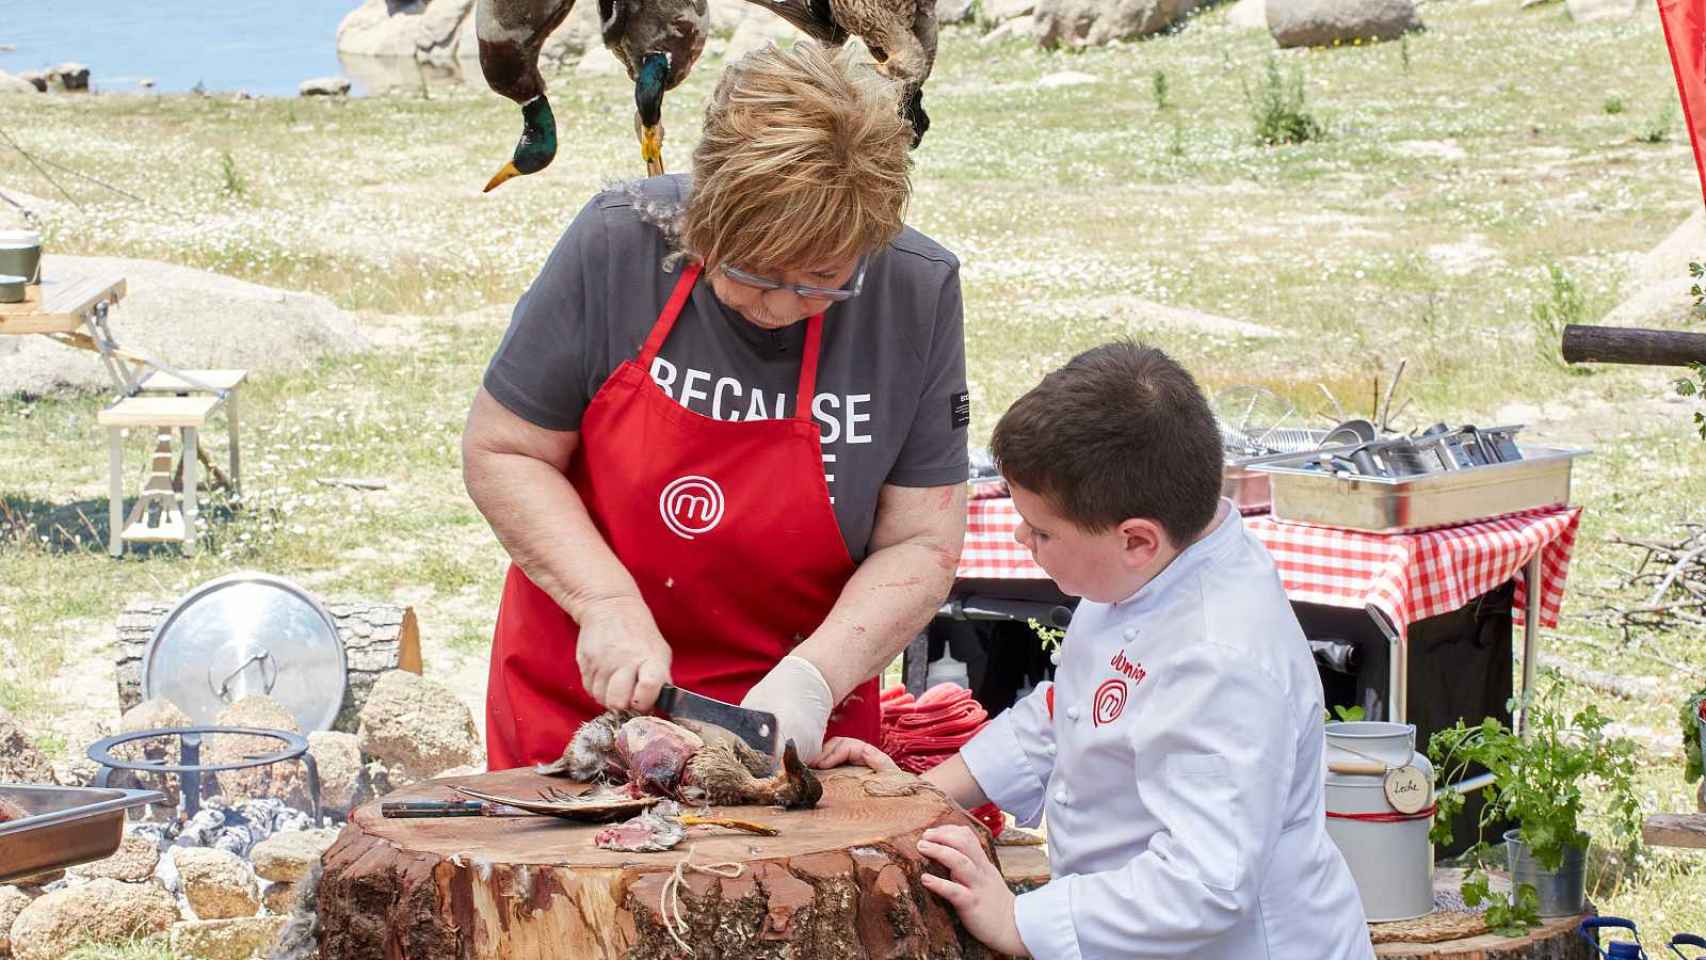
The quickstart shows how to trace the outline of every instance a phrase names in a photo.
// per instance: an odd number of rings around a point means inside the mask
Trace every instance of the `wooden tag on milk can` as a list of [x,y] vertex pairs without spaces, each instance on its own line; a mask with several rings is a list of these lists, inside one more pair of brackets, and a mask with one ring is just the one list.
[[1384,777],[1384,792],[1390,806],[1399,813],[1408,815],[1418,813],[1428,807],[1431,801],[1431,781],[1418,766],[1407,764],[1389,770]]

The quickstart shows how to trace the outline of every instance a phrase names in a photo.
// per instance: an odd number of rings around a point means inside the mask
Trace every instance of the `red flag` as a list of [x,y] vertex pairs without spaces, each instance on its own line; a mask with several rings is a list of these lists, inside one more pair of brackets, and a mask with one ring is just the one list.
[[1706,0],[1657,0],[1659,10],[1677,82],[1684,117],[1693,149],[1704,198],[1706,198],[1706,160],[1702,156],[1703,142],[1706,138]]

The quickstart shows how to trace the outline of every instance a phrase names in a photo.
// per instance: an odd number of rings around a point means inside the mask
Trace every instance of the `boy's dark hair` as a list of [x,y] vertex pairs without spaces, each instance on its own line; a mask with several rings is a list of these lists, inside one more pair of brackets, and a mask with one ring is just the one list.
[[1193,377],[1163,352],[1124,339],[1085,351],[1048,375],[1007,410],[995,428],[992,445],[995,460],[1008,481],[1047,498],[1062,515],[1084,529],[1102,532],[1132,517],[1157,521],[1177,547],[1191,542],[1210,524],[1219,506],[1224,454],[1217,423]]

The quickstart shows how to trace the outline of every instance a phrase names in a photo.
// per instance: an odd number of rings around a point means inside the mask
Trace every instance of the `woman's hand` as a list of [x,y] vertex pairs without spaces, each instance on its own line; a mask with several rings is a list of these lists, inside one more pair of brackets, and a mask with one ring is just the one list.
[[973,831],[965,826],[946,826],[927,829],[917,844],[918,851],[947,870],[951,877],[946,879],[925,872],[920,878],[924,886],[954,907],[966,929],[981,942],[997,953],[1017,957],[1030,957],[1017,928],[1014,911],[1015,898],[997,867],[991,863]]
[[815,768],[826,769],[852,764],[864,766],[878,773],[899,772],[899,768],[891,758],[871,743],[851,737],[835,737],[824,743],[822,753],[809,765]]
[[672,652],[643,601],[636,596],[595,601],[581,610],[576,658],[583,685],[590,695],[606,708],[644,712],[652,709],[663,684],[670,682]]

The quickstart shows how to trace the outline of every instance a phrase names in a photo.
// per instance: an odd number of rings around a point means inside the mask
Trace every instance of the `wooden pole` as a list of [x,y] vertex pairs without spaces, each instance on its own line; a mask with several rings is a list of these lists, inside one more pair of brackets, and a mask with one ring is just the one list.
[[1571,324],[1565,327],[1562,336],[1562,354],[1567,363],[1616,363],[1667,366],[1685,366],[1697,363],[1706,363],[1706,334],[1633,328],[1622,328]]

